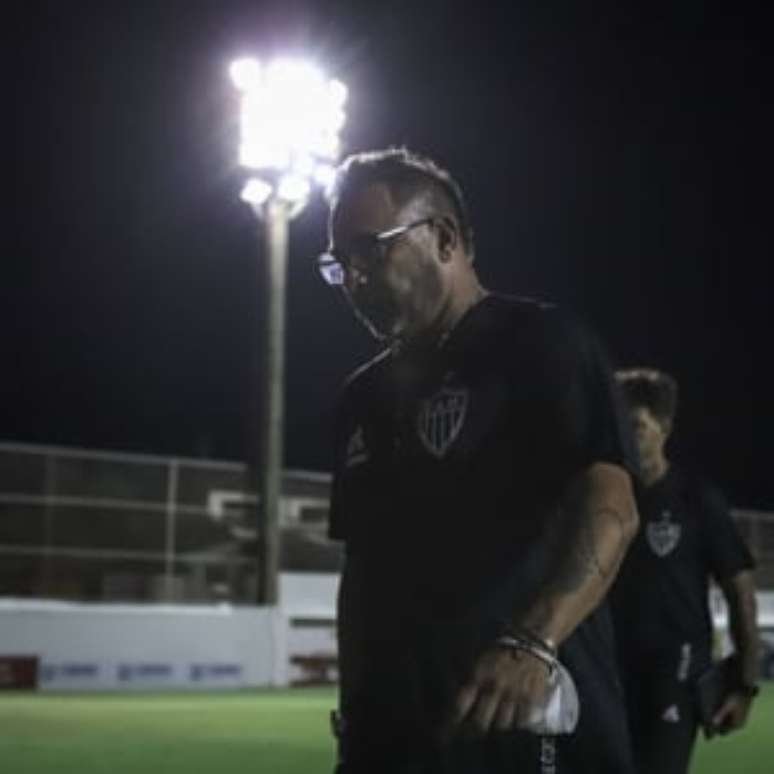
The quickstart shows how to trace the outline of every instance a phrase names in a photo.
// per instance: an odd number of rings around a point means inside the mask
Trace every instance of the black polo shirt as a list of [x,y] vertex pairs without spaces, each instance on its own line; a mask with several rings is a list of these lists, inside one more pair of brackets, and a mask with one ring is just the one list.
[[[346,542],[344,601],[349,641],[342,646],[342,703],[354,723],[394,714],[400,722],[389,721],[392,730],[412,724],[429,732],[480,651],[496,638],[501,622],[528,608],[547,581],[552,517],[572,477],[596,461],[630,466],[621,409],[605,358],[595,337],[551,307],[491,294],[466,314],[443,346],[431,350],[386,352],[355,374],[346,387],[338,418],[330,535]],[[625,758],[625,737],[614,670],[610,620],[604,605],[563,645],[561,655],[578,683],[582,706],[578,739],[587,741],[601,762]]]
[[643,663],[671,665],[685,644],[690,644],[696,669],[706,664],[711,655],[712,624],[708,603],[709,580],[722,581],[753,567],[753,560],[732,520],[728,506],[721,494],[701,477],[672,466],[664,477],[650,487],[637,486],[636,491],[641,526],[620,571],[612,594],[617,634],[625,658]]

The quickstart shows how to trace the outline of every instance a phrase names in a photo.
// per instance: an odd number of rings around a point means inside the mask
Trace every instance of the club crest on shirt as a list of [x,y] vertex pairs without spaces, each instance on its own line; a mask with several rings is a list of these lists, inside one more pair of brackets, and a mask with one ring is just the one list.
[[457,438],[464,424],[467,412],[469,400],[469,393],[466,388],[445,386],[429,398],[422,402],[417,418],[417,429],[419,437],[423,445],[430,453],[439,458],[443,457]]
[[681,718],[679,708],[677,704],[672,704],[664,710],[662,716],[662,720],[669,723],[679,723]]
[[664,510],[659,521],[652,521],[647,526],[646,532],[648,543],[655,554],[660,557],[664,557],[673,551],[678,544],[681,536],[681,525],[671,522],[672,515],[669,510]]

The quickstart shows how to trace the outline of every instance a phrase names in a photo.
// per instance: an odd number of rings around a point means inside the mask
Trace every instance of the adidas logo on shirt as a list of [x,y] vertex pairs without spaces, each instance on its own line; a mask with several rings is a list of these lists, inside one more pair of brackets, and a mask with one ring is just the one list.
[[363,427],[359,424],[351,435],[347,443],[345,462],[345,468],[350,468],[367,461],[369,457],[368,451],[365,444]]
[[673,723],[680,723],[680,714],[678,706],[676,704],[672,704],[666,709],[662,715],[662,719],[666,722]]

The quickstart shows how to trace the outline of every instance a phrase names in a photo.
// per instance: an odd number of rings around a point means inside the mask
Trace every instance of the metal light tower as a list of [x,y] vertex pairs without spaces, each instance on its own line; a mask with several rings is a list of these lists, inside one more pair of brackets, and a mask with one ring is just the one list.
[[258,503],[259,567],[258,604],[275,604],[278,598],[279,532],[279,507],[283,454],[284,339],[289,221],[303,209],[315,184],[326,185],[331,181],[339,151],[339,133],[345,122],[346,87],[338,81],[328,80],[314,67],[304,62],[282,59],[263,66],[254,59],[236,61],[230,69],[232,80],[241,93],[241,139],[238,161],[253,173],[240,194],[264,225],[266,285],[265,369],[264,402],[261,413],[261,469],[257,483]]

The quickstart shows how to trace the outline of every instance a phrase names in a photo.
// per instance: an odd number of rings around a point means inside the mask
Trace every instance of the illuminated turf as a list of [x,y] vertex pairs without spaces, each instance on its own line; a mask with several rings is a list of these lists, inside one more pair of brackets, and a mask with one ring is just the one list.
[[[328,688],[232,694],[117,695],[70,695],[0,694],[0,770],[5,774],[195,774],[202,771],[223,774],[317,774],[331,771],[333,755],[328,729],[328,713],[334,703],[334,692]],[[768,774],[774,749],[774,685],[769,684],[758,699],[750,726],[738,735],[699,745],[691,774],[718,774],[729,772]]]

